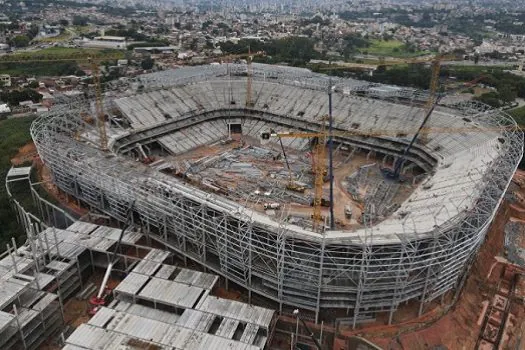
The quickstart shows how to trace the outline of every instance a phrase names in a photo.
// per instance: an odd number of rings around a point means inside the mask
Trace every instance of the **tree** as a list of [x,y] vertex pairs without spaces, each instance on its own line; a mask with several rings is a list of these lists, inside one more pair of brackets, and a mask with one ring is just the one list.
[[201,27],[203,31],[204,30],[207,30],[209,26],[213,24],[213,21],[209,20],[208,20],[204,22],[203,22]]
[[146,58],[142,60],[141,65],[142,69],[147,70],[149,70],[153,68],[154,64],[154,60],[150,57],[146,57]]
[[525,80],[521,80],[517,85],[516,87],[517,89],[517,96],[521,98],[525,98]]
[[27,32],[27,37],[31,40],[38,35],[39,31],[39,27],[37,25],[33,24],[32,24]]
[[72,24],[76,26],[83,26],[87,25],[88,21],[88,19],[87,17],[79,16],[74,16],[73,19]]
[[29,87],[33,89],[35,89],[39,87],[39,83],[36,81],[31,81],[28,86]]
[[501,86],[498,89],[499,96],[501,100],[507,103],[513,102],[516,99],[517,95],[517,91],[511,86],[506,84]]
[[199,42],[198,38],[194,38],[190,44],[190,49],[193,51],[197,51],[198,49],[198,42]]
[[42,100],[43,96],[34,90],[30,89],[26,89],[22,90],[14,90],[0,93],[0,100],[7,102],[10,105],[17,105],[23,101],[30,100],[36,103]]
[[69,21],[66,19],[62,19],[59,21],[60,25],[61,25],[65,27],[67,27],[69,25]]
[[480,56],[478,55],[480,54],[475,54],[474,57],[474,63],[477,64],[478,64]]
[[314,32],[313,29],[309,28],[308,28],[304,30],[303,33],[303,34],[309,36],[307,37],[311,37]]
[[475,98],[475,100],[477,100],[486,104],[492,107],[497,108],[501,106],[501,104],[499,96],[497,92],[487,92],[489,93],[485,93],[480,96]]
[[12,46],[17,47],[27,47],[30,41],[30,39],[25,35],[18,35],[14,37],[11,42]]

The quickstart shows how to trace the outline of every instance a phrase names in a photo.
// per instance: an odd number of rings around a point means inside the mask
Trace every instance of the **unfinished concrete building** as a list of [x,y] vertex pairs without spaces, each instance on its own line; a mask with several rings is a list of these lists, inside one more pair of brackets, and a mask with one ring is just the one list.
[[[326,311],[336,311],[352,318],[353,325],[386,312],[391,322],[400,303],[416,299],[423,313],[425,304],[458,287],[481,243],[522,155],[523,135],[513,129],[515,122],[503,112],[473,102],[437,107],[426,126],[441,131],[427,134],[409,152],[403,166],[404,182],[390,182],[381,176],[381,170],[396,162],[419,127],[424,116],[421,100],[426,96],[415,91],[367,84],[355,80],[333,79],[302,69],[253,64],[251,103],[247,104],[247,74],[246,65],[214,65],[180,69],[145,75],[116,87],[111,98],[107,95],[105,105],[110,112],[106,124],[110,136],[109,151],[100,150],[96,127],[83,116],[93,114],[93,101],[67,101],[33,123],[31,132],[42,160],[50,169],[57,187],[87,205],[124,222],[128,208],[132,207],[134,223],[184,257],[190,259],[246,289],[251,298],[252,292],[276,303],[280,311],[296,307],[314,312],[316,320],[328,318]],[[292,164],[287,171],[277,140],[264,145],[259,138],[263,131],[304,132],[321,130],[320,117],[328,112],[327,88],[334,84],[333,100],[335,172],[340,171],[336,196],[347,215],[340,209],[337,228],[313,230],[309,222],[312,176],[308,166],[312,140],[300,138],[282,139]],[[289,175],[305,186],[304,194],[290,193],[285,185]],[[362,135],[343,134],[348,130],[359,130]]]

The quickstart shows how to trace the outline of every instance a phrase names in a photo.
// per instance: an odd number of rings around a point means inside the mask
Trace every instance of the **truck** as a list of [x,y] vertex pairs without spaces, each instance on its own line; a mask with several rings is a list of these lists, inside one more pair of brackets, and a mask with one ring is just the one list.
[[345,217],[348,219],[351,219],[352,217],[352,207],[349,205],[345,205],[344,210]]
[[271,209],[275,210],[280,209],[281,204],[276,202],[272,202],[274,203],[265,203],[263,204],[264,210],[268,210]]

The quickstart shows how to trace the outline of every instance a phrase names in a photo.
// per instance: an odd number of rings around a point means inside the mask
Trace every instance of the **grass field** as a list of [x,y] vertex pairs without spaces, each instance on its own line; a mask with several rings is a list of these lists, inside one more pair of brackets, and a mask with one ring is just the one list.
[[10,57],[15,57],[18,55],[23,55],[24,57],[31,56],[37,57],[40,56],[52,56],[58,58],[67,58],[71,56],[82,56],[89,57],[89,55],[106,56],[124,56],[123,50],[105,49],[83,48],[55,47],[50,47],[42,49],[31,51],[26,51],[10,55]]
[[406,46],[403,42],[396,40],[391,40],[385,41],[376,39],[371,41],[371,45],[367,48],[362,49],[361,52],[367,51],[370,55],[380,56],[399,57],[415,57],[430,53],[429,52],[419,51],[413,52],[409,52]]
[[523,107],[516,108],[508,111],[508,112],[516,121],[521,127],[525,127],[525,106],[521,106]]
[[10,159],[16,155],[20,147],[28,143],[31,139],[29,132],[30,123],[34,120],[34,117],[23,117],[14,119],[0,120],[0,211],[0,252],[4,249],[6,244],[10,238],[14,236],[18,237],[22,233],[22,229],[19,227],[13,212],[9,204],[9,202],[4,184],[7,173],[11,166]]
[[[83,62],[88,62],[85,60],[91,56],[95,56],[103,60],[105,57],[112,58],[116,58],[124,57],[124,53],[120,50],[106,49],[90,49],[78,48],[56,47],[51,47],[32,51],[26,51],[0,57],[0,72],[14,76],[48,76],[67,75],[74,74],[78,67],[76,61],[67,59],[72,57],[76,59],[80,57]],[[49,58],[50,56],[58,61],[38,61],[39,57],[44,57]],[[7,63],[4,61],[17,61],[17,55],[21,62],[11,62]]]

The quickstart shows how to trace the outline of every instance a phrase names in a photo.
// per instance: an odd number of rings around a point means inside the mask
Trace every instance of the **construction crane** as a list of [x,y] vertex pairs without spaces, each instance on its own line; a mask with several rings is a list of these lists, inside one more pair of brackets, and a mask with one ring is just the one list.
[[295,309],[292,314],[296,317],[297,327],[296,325],[295,343],[296,349],[297,347],[297,341],[298,341],[297,337],[298,329],[298,321],[302,321],[301,322],[305,330],[309,333],[309,337],[311,338],[315,345],[318,350],[322,350],[322,345],[320,344],[320,340],[317,339],[314,334],[310,328],[306,323],[303,318],[299,317],[299,309]]
[[253,108],[254,104],[253,100],[252,99],[252,81],[253,77],[252,64],[253,57],[251,54],[251,49],[249,45],[248,48],[247,69],[247,82],[246,101],[245,106],[248,108]]
[[231,60],[235,59],[246,58],[247,66],[247,76],[246,95],[245,108],[253,108],[255,104],[252,97],[252,90],[253,72],[252,61],[255,56],[264,56],[267,54],[263,51],[261,51],[253,53],[252,54],[250,46],[248,46],[248,53],[242,54],[229,55],[224,58],[227,60]]
[[[406,157],[419,137],[422,136],[423,143],[427,143],[426,134],[421,134],[421,132],[425,127],[442,95],[438,96],[439,82],[441,67],[441,62],[445,60],[456,60],[459,58],[454,55],[439,55],[406,59],[385,61],[383,58],[378,66],[389,66],[409,64],[431,63],[431,78],[429,86],[429,96],[424,107],[425,112],[424,117],[418,131],[414,135],[411,141],[405,149],[401,157],[397,161],[392,171],[387,170],[386,172],[388,176],[394,179],[398,179],[403,165],[406,161]],[[336,67],[327,67],[326,70],[335,69],[345,69],[345,66],[340,66]]]
[[[323,190],[325,175],[327,173],[326,156],[327,137],[347,137],[351,136],[372,137],[397,137],[401,134],[427,135],[431,134],[452,133],[481,132],[496,131],[496,132],[507,131],[519,131],[520,129],[516,127],[480,128],[469,127],[459,128],[433,128],[421,127],[411,130],[383,130],[365,131],[356,129],[345,131],[326,131],[326,122],[330,116],[323,116],[321,122],[319,131],[311,132],[278,132],[272,131],[268,132],[264,132],[260,135],[262,140],[268,140],[271,138],[278,138],[281,143],[281,138],[306,138],[314,140],[313,144],[314,166],[314,189],[313,212],[312,217],[314,230],[320,230],[323,224],[322,207],[326,206],[326,202],[323,198]],[[394,163],[394,169],[381,169],[389,178],[393,178],[392,173],[400,174],[403,163],[398,161]],[[335,220],[333,216],[333,197],[332,195],[329,202],[330,212],[330,227]],[[407,151],[411,148],[406,147],[400,157],[404,159],[408,155]],[[333,186],[333,175],[329,176],[330,185]],[[413,138],[410,145],[413,145]],[[289,168],[291,178],[292,178],[291,171]],[[333,174],[331,170],[329,174]]]
[[108,148],[107,132],[105,122],[105,118],[100,77],[99,63],[103,61],[109,61],[121,59],[125,56],[121,53],[107,54],[94,54],[88,55],[85,53],[79,52],[68,55],[38,54],[33,54],[29,55],[25,54],[15,54],[0,56],[0,63],[17,63],[40,62],[85,62],[89,63],[92,71],[95,93],[95,100],[96,118],[99,137],[99,145],[100,149],[106,151]]
[[324,220],[322,213],[322,205],[326,203],[323,199],[323,190],[324,178],[327,172],[325,163],[326,161],[325,150],[326,140],[328,136],[326,131],[325,124],[328,119],[328,115],[321,117],[321,128],[318,132],[312,133],[275,133],[273,130],[269,133],[262,133],[262,139],[267,140],[271,137],[277,137],[279,141],[287,167],[289,174],[289,181],[286,187],[290,190],[303,193],[306,187],[298,185],[293,179],[293,176],[286,154],[282,141],[282,138],[290,137],[299,138],[314,138],[314,148],[312,154],[312,168],[314,175],[314,192],[312,221],[314,230],[320,229]]
[[[305,187],[299,184],[294,180],[293,175],[286,153],[282,140],[280,137],[278,137],[283,156],[287,167],[289,178],[286,188],[293,191],[301,193],[304,193],[306,189]],[[275,133],[272,129],[270,133]]]

